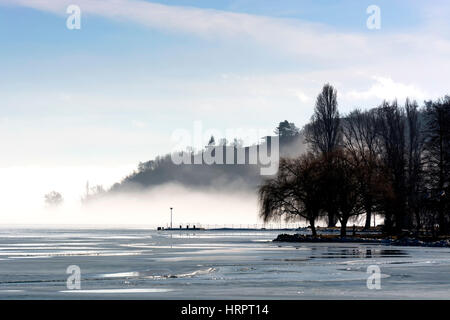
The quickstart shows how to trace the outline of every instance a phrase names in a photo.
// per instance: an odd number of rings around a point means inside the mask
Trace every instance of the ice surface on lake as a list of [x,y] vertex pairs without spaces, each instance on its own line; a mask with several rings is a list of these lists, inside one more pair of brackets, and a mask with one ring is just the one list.
[[[394,247],[370,244],[300,244],[271,242],[279,232],[266,231],[182,231],[124,230],[74,230],[0,229],[0,299],[117,299],[273,299],[398,299],[403,298],[450,299],[450,248]],[[81,290],[70,290],[66,285],[67,277],[66,270],[69,265],[78,265],[81,270]],[[367,269],[369,265],[379,265],[381,273],[381,290],[369,290],[366,285],[368,276]]]

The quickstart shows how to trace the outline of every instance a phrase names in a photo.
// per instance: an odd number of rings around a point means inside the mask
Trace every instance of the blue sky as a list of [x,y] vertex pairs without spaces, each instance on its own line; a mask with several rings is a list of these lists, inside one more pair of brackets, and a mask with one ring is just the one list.
[[[0,127],[6,152],[0,161],[0,166],[35,165],[49,166],[68,165],[123,165],[146,160],[171,150],[171,133],[178,128],[191,129],[195,120],[201,120],[204,126],[221,130],[244,127],[272,129],[280,121],[287,119],[301,126],[308,120],[312,112],[315,96],[326,81],[337,86],[341,110],[345,112],[356,106],[372,107],[386,99],[412,97],[418,99],[435,98],[447,93],[449,87],[447,58],[450,51],[447,15],[450,7],[443,1],[266,1],[151,1],[134,0],[105,1],[87,0],[74,1],[54,0],[0,0],[0,67],[2,76],[0,80]],[[67,30],[65,9],[68,4],[78,4],[82,10],[81,30]],[[380,6],[382,22],[380,31],[366,29],[366,8],[372,4]]]
[[[287,119],[301,127],[307,122],[313,111],[315,98],[325,82],[329,82],[337,88],[340,111],[344,113],[355,107],[366,108],[377,106],[385,99],[398,99],[402,103],[407,96],[417,100],[434,99],[450,93],[450,30],[448,1],[340,1],[308,0],[271,1],[253,0],[228,1],[196,0],[187,1],[99,0],[0,0],[0,193],[5,195],[0,204],[0,224],[16,223],[95,222],[114,221],[128,223],[132,220],[141,223],[150,219],[149,212],[164,214],[168,202],[174,202],[173,192],[163,190],[153,198],[146,196],[141,209],[124,217],[122,212],[129,209],[129,202],[112,218],[109,206],[103,216],[96,211],[80,218],[80,199],[88,179],[91,185],[103,184],[106,188],[132,171],[138,163],[172,151],[177,142],[171,139],[172,134],[182,128],[192,132],[195,121],[201,121],[203,128],[220,131],[246,129],[272,131],[279,121]],[[227,218],[231,212],[247,218],[246,223],[256,223],[256,202],[249,197],[237,202],[249,207],[223,208],[223,202],[234,204],[237,200],[223,201],[222,195],[215,196],[188,194],[183,196],[195,200],[190,203],[177,195],[184,212],[200,213],[198,203],[207,203],[203,213],[208,217],[212,206],[226,210],[217,217]],[[60,191],[65,199],[64,214],[43,210],[43,195],[52,190]],[[66,29],[66,8],[71,3],[81,8],[81,30]],[[381,30],[369,30],[366,26],[368,5],[378,5],[381,11]]]

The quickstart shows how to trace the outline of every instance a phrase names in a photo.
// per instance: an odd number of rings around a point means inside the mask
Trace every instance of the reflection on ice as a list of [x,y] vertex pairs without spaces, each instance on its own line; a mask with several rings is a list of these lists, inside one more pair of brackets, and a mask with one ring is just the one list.
[[[329,258],[333,259],[338,258],[349,258],[357,256],[357,257],[364,258],[389,257],[399,257],[406,256],[409,254],[401,250],[395,249],[385,249],[363,248],[329,248],[331,249],[325,252],[322,252],[320,258]],[[314,255],[310,258],[316,258]]]
[[64,293],[72,293],[76,294],[83,293],[100,294],[129,293],[159,293],[172,291],[174,291],[170,289],[166,289],[144,288],[136,288],[134,289],[105,289],[79,290],[63,290],[59,292]]
[[213,272],[216,270],[213,268],[208,268],[204,269],[199,269],[191,271],[184,273],[174,274],[171,270],[167,269],[157,270],[159,269],[136,272],[137,271],[131,272],[120,272],[116,273],[104,274],[100,275],[100,277],[109,278],[128,278],[132,277],[136,278],[159,279],[163,279],[186,278],[193,277],[195,276],[208,274]]
[[107,250],[103,251],[95,250],[85,251],[72,250],[68,251],[63,251],[41,252],[42,251],[36,252],[10,252],[12,251],[4,252],[0,252],[0,255],[6,256],[10,259],[26,258],[43,257],[57,257],[80,256],[125,256],[138,255],[142,254],[142,251],[131,251],[127,252],[119,251],[109,251]]

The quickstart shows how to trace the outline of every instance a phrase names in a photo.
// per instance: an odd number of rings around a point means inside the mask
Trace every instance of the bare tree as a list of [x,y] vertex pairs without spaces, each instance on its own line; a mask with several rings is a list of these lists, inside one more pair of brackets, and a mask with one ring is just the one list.
[[[309,144],[312,151],[316,154],[320,154],[326,157],[338,148],[341,142],[342,135],[340,123],[340,117],[338,109],[337,96],[337,92],[335,88],[329,84],[325,84],[322,89],[316,100],[315,110],[310,123],[305,128],[305,141]],[[335,205],[329,202],[333,195],[329,193],[327,198],[331,198],[327,202],[329,205],[327,209],[328,221],[328,227],[334,227],[337,221],[336,218]]]
[[358,172],[362,169],[360,166],[361,162],[355,162],[353,156],[343,150],[336,150],[330,160],[328,160],[329,166],[328,170],[323,172],[323,176],[332,177],[323,181],[323,190],[329,190],[329,185],[331,184],[335,186],[333,203],[336,207],[337,217],[341,225],[341,237],[345,237],[347,224],[350,218],[359,215],[363,213],[363,204],[359,186],[361,174]]
[[410,219],[415,219],[417,231],[420,231],[422,223],[420,214],[421,204],[421,194],[423,194],[423,161],[422,159],[424,143],[418,106],[416,101],[411,101],[407,98],[405,106],[407,130],[406,140],[407,154],[407,201]]
[[425,148],[425,154],[427,173],[427,184],[430,190],[430,205],[436,208],[437,214],[437,220],[439,224],[439,231],[443,234],[449,232],[449,219],[450,167],[450,95],[435,102],[430,101],[426,102],[426,108],[427,124]]
[[388,232],[399,233],[405,227],[409,227],[408,222],[408,218],[406,210],[406,196],[407,192],[406,183],[405,131],[405,117],[403,109],[399,108],[395,100],[393,103],[383,102],[382,106],[377,109],[380,127],[379,134],[382,150],[381,155],[383,163],[394,193],[394,200],[390,207],[386,207],[385,218],[385,226]]
[[53,207],[58,206],[62,204],[64,199],[60,193],[55,191],[52,191],[44,195],[45,202],[48,206],[52,206]]
[[88,203],[106,196],[107,192],[106,191],[102,185],[96,185],[92,187],[89,188],[88,184],[87,186],[86,195],[80,199],[83,204],[88,204]]
[[358,171],[360,184],[359,187],[363,200],[364,207],[366,215],[365,228],[370,227],[373,208],[375,204],[373,185],[374,179],[377,173],[377,160],[380,152],[378,136],[378,123],[376,114],[373,110],[367,111],[363,111],[356,109],[349,114],[343,121],[343,143],[345,148],[351,157],[353,162],[361,169]]
[[266,221],[273,219],[288,218],[301,218],[309,222],[314,236],[316,236],[315,221],[320,218],[324,211],[330,210],[330,203],[334,206],[334,210],[341,225],[341,236],[345,236],[347,223],[350,218],[363,213],[362,204],[358,186],[359,182],[358,165],[352,162],[352,157],[342,150],[336,150],[331,157],[327,157],[310,153],[295,159],[282,159],[277,177],[266,181],[259,190],[261,208],[260,215]]
[[337,96],[337,92],[335,88],[329,84],[325,84],[321,92],[318,96],[316,102],[314,114],[311,119],[311,123],[306,128],[305,132],[306,136],[306,140],[310,145],[312,149],[315,153],[322,153],[322,154],[334,151],[339,145],[341,138],[340,118],[338,109]]
[[323,202],[320,180],[320,173],[323,165],[311,154],[308,154],[296,159],[281,159],[278,173],[276,177],[267,181],[259,188],[260,210],[260,216],[266,221],[283,217],[287,219],[304,219],[309,222],[314,238],[316,235],[315,221],[319,218]]

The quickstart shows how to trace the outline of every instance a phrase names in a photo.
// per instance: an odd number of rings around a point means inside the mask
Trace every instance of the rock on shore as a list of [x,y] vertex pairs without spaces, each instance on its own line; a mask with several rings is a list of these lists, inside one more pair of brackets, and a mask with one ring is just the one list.
[[412,246],[435,247],[450,247],[450,239],[447,239],[435,241],[425,241],[414,238],[403,238],[399,239],[389,238],[370,238],[348,237],[343,238],[339,237],[322,236],[314,237],[308,235],[294,234],[280,234],[272,241],[277,242],[318,243],[370,243],[386,245],[401,246]]

